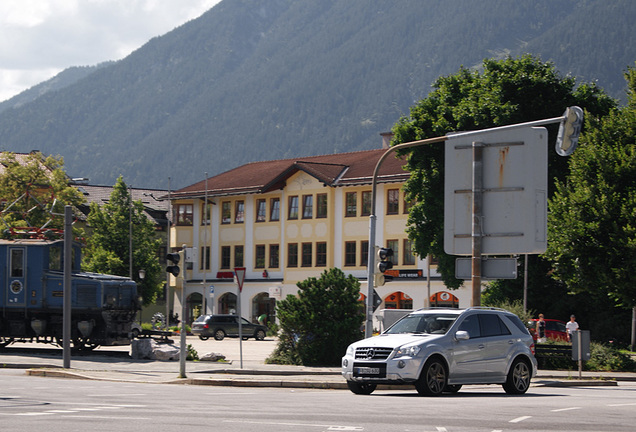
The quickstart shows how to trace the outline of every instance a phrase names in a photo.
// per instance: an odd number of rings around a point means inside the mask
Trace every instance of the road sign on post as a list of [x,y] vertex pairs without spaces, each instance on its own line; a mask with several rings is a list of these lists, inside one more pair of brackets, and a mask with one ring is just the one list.
[[[245,276],[246,268],[242,267],[239,267],[235,268],[235,274],[237,281],[239,292],[241,292],[244,281]],[[239,314],[240,316],[240,311]]]
[[[445,167],[444,248],[447,253],[453,255],[472,255],[473,195],[478,192],[482,197],[480,221],[481,253],[485,255],[536,254],[544,252],[547,247],[547,132],[544,127],[526,127],[524,128],[497,130],[468,135],[463,134],[449,135],[446,142]],[[478,141],[482,150],[482,178],[480,190],[474,190],[472,174],[473,168],[473,145]]]

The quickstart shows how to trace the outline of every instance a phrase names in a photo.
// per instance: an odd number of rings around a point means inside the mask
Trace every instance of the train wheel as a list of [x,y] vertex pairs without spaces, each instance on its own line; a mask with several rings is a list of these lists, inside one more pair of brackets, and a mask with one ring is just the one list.
[[80,351],[91,351],[99,346],[99,344],[94,343],[90,342],[90,339],[80,338],[75,338],[77,339],[73,339],[73,348]]

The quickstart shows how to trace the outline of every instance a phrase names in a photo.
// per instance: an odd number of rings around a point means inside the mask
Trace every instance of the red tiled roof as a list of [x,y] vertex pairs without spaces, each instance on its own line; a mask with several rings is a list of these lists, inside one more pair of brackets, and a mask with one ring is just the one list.
[[[269,161],[255,162],[246,164],[207,179],[207,196],[214,196],[233,195],[255,193],[263,193],[281,188],[286,180],[298,171],[303,171],[319,180],[327,186],[337,187],[346,185],[371,184],[374,169],[381,156],[385,153],[387,149],[376,149],[364,151]],[[405,160],[390,155],[384,161],[378,174],[377,182],[381,183],[405,181],[410,174],[404,170]],[[206,179],[171,193],[173,198],[182,198],[204,196],[206,187]]]

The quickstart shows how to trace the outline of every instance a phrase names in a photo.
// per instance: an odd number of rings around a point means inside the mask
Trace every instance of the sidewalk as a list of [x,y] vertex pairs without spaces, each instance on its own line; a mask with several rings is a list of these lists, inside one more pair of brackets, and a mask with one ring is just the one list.
[[[318,368],[298,366],[264,364],[266,360],[278,343],[274,338],[263,341],[246,340],[241,343],[236,339],[202,341],[194,337],[188,337],[186,343],[192,345],[200,356],[210,352],[224,354],[227,362],[186,361],[186,378],[179,378],[180,361],[135,360],[125,356],[117,357],[100,355],[100,351],[128,351],[130,347],[115,347],[99,348],[90,356],[71,357],[71,368],[64,369],[60,350],[34,355],[11,352],[10,348],[0,352],[0,367],[22,369],[29,375],[38,376],[133,382],[225,386],[348,389],[339,368]],[[538,376],[533,379],[532,386],[616,386],[618,381],[636,381],[636,373],[613,373],[583,372],[581,380],[577,371],[550,371],[540,370]],[[379,388],[391,388],[386,385]]]

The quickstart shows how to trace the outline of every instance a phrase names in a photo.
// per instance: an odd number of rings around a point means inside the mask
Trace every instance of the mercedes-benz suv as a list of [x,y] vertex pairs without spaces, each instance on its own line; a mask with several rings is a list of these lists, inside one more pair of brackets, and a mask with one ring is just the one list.
[[378,384],[413,384],[420,395],[436,396],[445,393],[456,393],[465,384],[501,384],[507,394],[523,394],[528,390],[531,380],[537,372],[533,338],[519,318],[511,312],[496,308],[475,307],[462,310],[433,308],[415,311],[403,317],[380,335],[359,341],[349,346],[342,360],[342,373],[351,391],[357,394],[371,394]]

